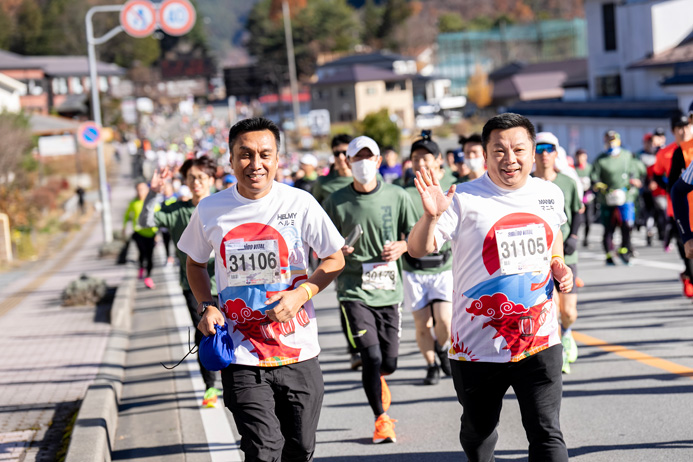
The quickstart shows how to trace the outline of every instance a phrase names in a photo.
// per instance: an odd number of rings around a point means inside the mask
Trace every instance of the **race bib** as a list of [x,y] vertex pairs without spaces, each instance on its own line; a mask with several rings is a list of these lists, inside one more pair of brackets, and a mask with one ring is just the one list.
[[540,224],[534,224],[521,227],[497,230],[495,232],[501,269],[501,273],[505,275],[541,271],[545,270],[550,261],[548,245],[544,226]]
[[238,240],[230,240],[225,243],[228,286],[241,286],[281,283],[281,275],[279,257],[278,243],[276,239],[249,241]]
[[627,198],[626,191],[622,189],[615,189],[606,194],[605,199],[607,206],[621,206],[625,204]]
[[398,269],[395,261],[391,261],[389,262],[365,263],[361,265],[363,270],[362,279],[362,290],[390,290],[394,291],[396,288],[397,275]]

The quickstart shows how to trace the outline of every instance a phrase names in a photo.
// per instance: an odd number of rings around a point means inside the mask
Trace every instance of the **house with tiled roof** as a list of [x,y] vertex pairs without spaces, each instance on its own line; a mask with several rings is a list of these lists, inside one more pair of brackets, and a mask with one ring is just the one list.
[[414,103],[412,74],[399,74],[383,67],[349,62],[345,64],[324,66],[318,69],[318,79],[311,87],[311,109],[325,109],[329,111],[332,123],[361,120],[370,113],[377,112],[382,109],[388,109],[389,113],[396,118],[401,128],[414,129]]
[[[61,112],[61,106],[69,102],[69,112],[73,112],[76,100],[80,100],[82,105],[79,110],[86,108],[85,103],[88,98],[90,83],[88,60],[86,56],[23,56],[0,49],[0,72],[24,84],[26,88],[20,94],[20,103],[23,110],[29,113],[47,114],[53,111]],[[118,86],[122,78],[126,74],[126,70],[114,64],[97,62],[97,71],[99,78],[99,86],[102,93],[109,93]]]

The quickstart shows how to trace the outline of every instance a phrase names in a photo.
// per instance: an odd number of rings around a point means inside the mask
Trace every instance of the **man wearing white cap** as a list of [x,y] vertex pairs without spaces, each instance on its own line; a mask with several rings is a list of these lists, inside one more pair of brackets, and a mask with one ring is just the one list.
[[313,154],[304,154],[300,160],[300,169],[305,173],[294,183],[294,187],[302,189],[310,193],[318,178],[317,168],[318,164],[318,160]]
[[[560,188],[564,196],[564,211],[568,221],[561,226],[561,231],[564,237],[563,247],[565,264],[572,270],[573,282],[577,274],[578,253],[577,249],[578,237],[577,235],[584,209],[581,200],[581,196],[577,188],[578,182],[562,172],[558,172],[557,164],[559,156],[559,146],[557,137],[549,132],[541,132],[536,134],[535,161],[536,168],[533,176],[552,182]],[[561,293],[559,290],[557,298],[560,316],[559,320],[562,330],[561,342],[563,346],[563,373],[570,373],[570,364],[576,361],[578,354],[577,345],[572,335],[571,327],[578,317],[577,304],[577,294],[575,289],[569,293]]]
[[379,146],[372,138],[362,136],[350,141],[347,150],[347,160],[353,176],[353,183],[331,194],[322,205],[341,233],[349,238],[343,250],[345,257],[345,269],[338,278],[337,295],[347,321],[350,341],[360,352],[362,361],[362,383],[376,420],[373,443],[395,442],[394,421],[385,413],[390,405],[390,392],[383,377],[396,371],[401,327],[401,306],[403,296],[401,255],[408,251],[405,237],[416,222],[417,216],[411,198],[402,188],[385,183],[376,176],[381,162]]

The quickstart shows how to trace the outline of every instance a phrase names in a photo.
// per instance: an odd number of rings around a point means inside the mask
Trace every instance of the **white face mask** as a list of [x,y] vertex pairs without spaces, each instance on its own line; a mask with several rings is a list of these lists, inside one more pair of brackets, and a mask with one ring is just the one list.
[[476,158],[470,158],[466,160],[467,163],[471,171],[479,171],[483,169],[484,167],[484,161],[483,157],[480,157]]
[[375,178],[378,170],[377,166],[377,162],[372,160],[363,160],[351,163],[351,168],[352,174],[355,180],[362,184],[366,184]]

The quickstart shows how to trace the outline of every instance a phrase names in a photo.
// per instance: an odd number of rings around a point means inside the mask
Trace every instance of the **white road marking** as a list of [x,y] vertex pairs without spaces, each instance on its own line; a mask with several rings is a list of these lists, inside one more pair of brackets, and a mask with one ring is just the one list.
[[[240,462],[244,460],[240,450],[240,444],[236,441],[226,414],[226,410],[224,406],[217,408],[199,408],[200,416],[203,424],[210,457],[213,462]],[[174,268],[169,266],[164,268],[166,276],[167,289],[173,310],[174,317],[181,341],[180,358],[189,351],[183,346],[188,345],[188,327],[192,327],[186,302],[177,283],[178,277]],[[199,366],[195,355],[189,355],[181,365],[187,367],[192,385],[200,404],[205,391],[201,385]]]

